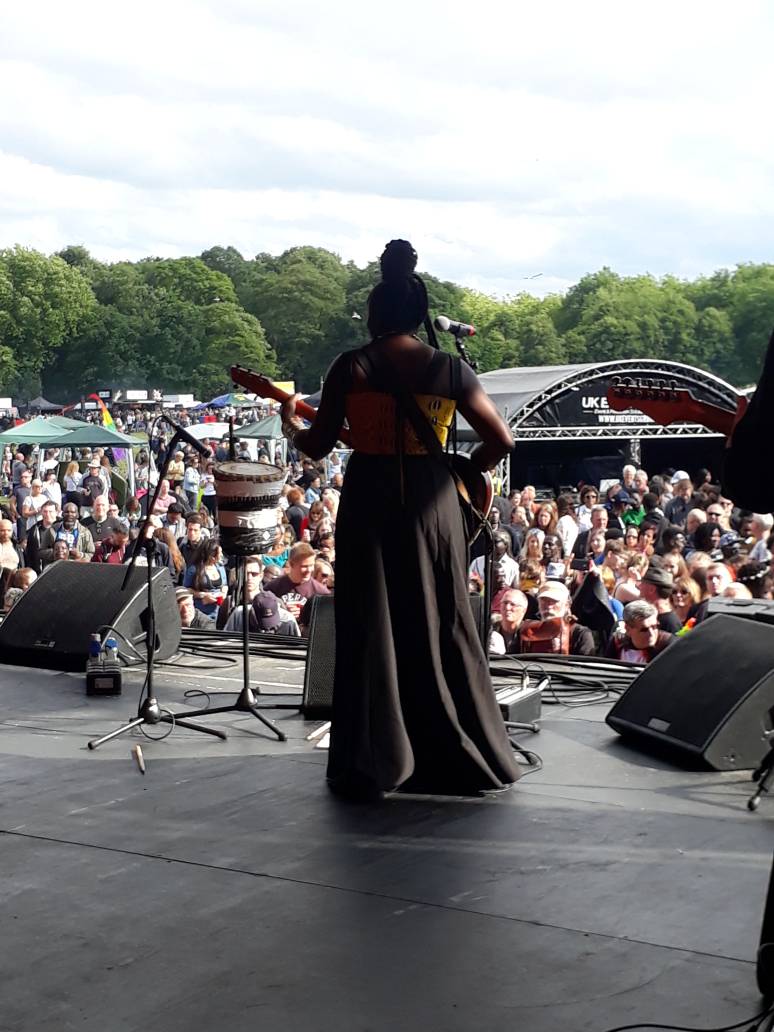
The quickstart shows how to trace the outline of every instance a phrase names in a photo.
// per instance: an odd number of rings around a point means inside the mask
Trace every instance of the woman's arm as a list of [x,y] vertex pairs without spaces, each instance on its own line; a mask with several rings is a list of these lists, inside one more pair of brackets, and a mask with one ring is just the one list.
[[465,363],[461,363],[462,390],[457,405],[459,411],[481,438],[481,443],[472,453],[471,460],[480,470],[491,470],[513,447],[513,436],[509,428],[484,390],[474,372]]
[[[331,365],[324,383],[321,399],[316,418],[310,429],[291,429],[290,436],[285,432],[292,445],[314,460],[319,460],[329,453],[335,444],[345,418],[345,396],[348,383],[351,355],[343,352]],[[282,405],[283,431],[298,418],[295,414],[295,403],[299,395],[295,395]]]

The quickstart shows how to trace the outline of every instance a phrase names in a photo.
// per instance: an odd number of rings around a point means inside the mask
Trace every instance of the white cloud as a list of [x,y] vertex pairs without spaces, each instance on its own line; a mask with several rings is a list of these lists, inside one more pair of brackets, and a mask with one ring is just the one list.
[[7,11],[0,49],[0,91],[14,102],[0,107],[0,245],[23,243],[51,251],[68,243],[83,242],[102,258],[194,253],[216,243],[233,244],[248,254],[306,243],[323,245],[361,263],[374,257],[391,236],[413,239],[423,267],[443,277],[501,293],[556,290],[604,261],[622,270],[693,275],[719,265],[766,257],[774,212],[771,185],[774,149],[766,129],[773,82],[767,54],[772,18],[764,1],[737,4],[597,4],[412,3],[402,0],[371,10],[348,0],[324,7],[307,1],[136,2],[129,10],[84,0],[73,7],[44,2]]

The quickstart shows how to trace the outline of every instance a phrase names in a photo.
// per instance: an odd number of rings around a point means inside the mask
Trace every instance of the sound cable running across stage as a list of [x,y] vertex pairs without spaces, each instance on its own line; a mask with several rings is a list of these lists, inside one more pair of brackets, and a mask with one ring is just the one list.
[[[424,325],[434,345],[425,284],[415,272],[416,254],[406,241],[391,241],[381,257],[382,278],[368,297],[368,328],[372,339],[366,346],[340,355],[329,369],[315,423],[305,430],[295,412],[295,397],[283,405],[283,426],[294,446],[315,460],[330,452],[346,418],[354,447],[342,491],[336,530],[336,663],[328,779],[332,790],[349,798],[368,799],[390,790],[440,794],[474,794],[511,785],[521,775],[498,708],[468,595],[466,531],[456,485],[446,453],[426,447],[424,427],[417,429],[417,408],[443,447],[459,411],[482,439],[471,460],[480,471],[491,469],[512,447],[512,435],[471,369],[458,359],[422,341],[416,333]],[[363,497],[370,498],[371,516],[363,520]]]

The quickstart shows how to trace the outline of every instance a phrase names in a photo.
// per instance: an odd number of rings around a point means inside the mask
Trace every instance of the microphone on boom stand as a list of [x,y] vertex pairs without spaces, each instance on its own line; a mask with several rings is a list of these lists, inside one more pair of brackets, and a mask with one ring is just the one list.
[[474,326],[457,321],[451,320],[447,316],[440,315],[435,318],[433,322],[434,327],[443,332],[450,332],[454,337],[455,345],[460,356],[475,372],[477,369],[477,363],[468,353],[463,342],[463,338],[474,336],[476,331]]

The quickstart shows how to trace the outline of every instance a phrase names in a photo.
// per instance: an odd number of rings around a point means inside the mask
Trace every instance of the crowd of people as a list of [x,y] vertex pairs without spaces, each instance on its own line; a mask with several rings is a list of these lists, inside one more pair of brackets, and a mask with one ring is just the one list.
[[[153,491],[150,455],[141,454],[137,463],[136,493],[120,504],[113,486],[114,461],[109,449],[83,449],[67,462],[53,449],[5,450],[2,472],[5,487],[4,518],[0,519],[0,574],[6,613],[49,565],[62,562],[125,564],[138,552],[135,562],[166,567],[176,585],[181,625],[216,630],[242,630],[242,609],[236,602],[236,564],[233,556],[224,555],[219,539],[214,465],[229,458],[228,440],[204,440],[214,454],[202,464],[196,451],[188,446],[174,452],[151,513],[147,514]],[[305,604],[314,594],[329,594],[334,584],[335,549],[334,530],[343,469],[336,454],[319,467],[309,462],[288,467],[277,514],[275,540],[266,553],[247,557],[244,569],[251,630],[298,636],[306,630]],[[150,440],[161,461],[165,442],[163,434]],[[236,457],[244,461],[250,458],[245,441],[237,444]],[[267,461],[268,455],[260,448],[257,458]],[[147,542],[138,540],[144,524]]]
[[[741,511],[721,493],[709,471],[670,471],[654,476],[625,464],[619,478],[602,492],[591,484],[555,497],[539,496],[532,485],[495,496],[490,518],[493,544],[490,653],[564,652],[575,655],[607,655],[643,664],[707,616],[708,601],[716,595],[763,599],[772,597],[772,515]],[[4,454],[3,475],[10,491],[6,518],[0,520],[0,559],[6,612],[53,561],[127,563],[139,547],[138,562],[147,562],[148,548],[137,541],[152,491],[149,456],[139,456],[136,493],[121,507],[112,488],[110,453],[95,447],[64,464],[55,451]],[[249,557],[245,569],[252,631],[302,635],[309,622],[308,602],[317,594],[331,593],[335,579],[335,523],[345,472],[341,456],[334,452],[324,464],[307,459],[288,466],[277,516],[276,538],[266,552]],[[243,613],[235,601],[234,560],[224,554],[219,542],[214,463],[228,459],[227,441],[212,441],[213,459],[202,462],[192,447],[174,451],[146,532],[153,541],[152,561],[167,568],[177,586],[182,625],[231,631],[240,630]],[[473,546],[470,577],[472,595],[484,590],[484,537]],[[237,447],[237,457],[248,458],[244,445]]]
[[[557,498],[537,498],[534,486],[511,491],[506,498],[496,496],[491,518],[494,542],[491,652],[495,654],[562,653],[573,655],[600,655],[645,664],[707,617],[710,599],[717,597],[771,599],[774,582],[771,565],[774,544],[772,515],[741,511],[722,492],[707,469],[698,470],[692,478],[686,470],[671,470],[655,475],[626,464],[619,479],[600,489],[584,484],[577,493],[560,494]],[[472,560],[469,573],[471,593],[483,592],[483,556]]]
[[[721,492],[707,469],[690,476],[684,469],[653,475],[629,465],[603,492],[591,484],[554,497],[539,497],[532,485],[496,496],[490,516],[494,545],[490,653],[503,655],[553,652],[647,662],[706,617],[709,600],[718,595],[746,598],[772,598],[772,515],[740,511]],[[213,458],[202,463],[195,449],[184,447],[174,453],[146,528],[152,551],[138,538],[152,491],[148,456],[140,456],[137,493],[120,506],[112,488],[110,451],[87,449],[65,464],[55,451],[6,452],[2,472],[7,483],[6,518],[0,520],[0,556],[6,612],[49,564],[61,562],[127,563],[138,549],[137,562],[166,566],[176,585],[182,626],[241,631],[243,610],[235,601],[234,558],[223,554],[218,533],[214,463],[228,459],[227,441],[211,441]],[[265,553],[249,557],[244,570],[252,630],[295,635],[307,633],[310,598],[332,592],[335,584],[335,531],[344,467],[338,452],[320,464],[306,458],[285,468],[274,542]],[[472,548],[468,588],[473,596],[484,591],[484,536]],[[236,455],[249,458],[240,444]]]

